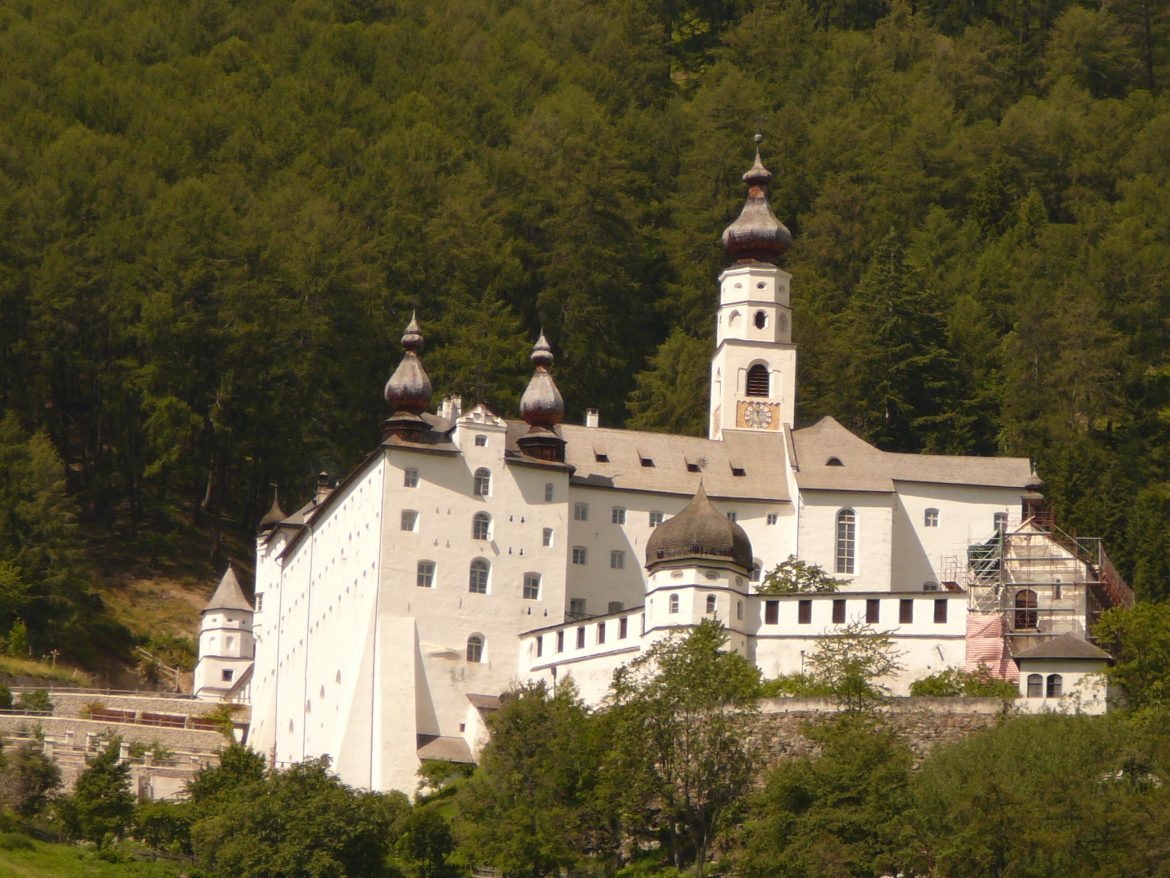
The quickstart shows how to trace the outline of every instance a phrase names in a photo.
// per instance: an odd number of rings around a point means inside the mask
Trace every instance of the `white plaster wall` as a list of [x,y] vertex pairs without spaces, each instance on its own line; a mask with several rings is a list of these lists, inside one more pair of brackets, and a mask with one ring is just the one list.
[[[1020,489],[897,482],[893,524],[893,559],[892,582],[895,589],[906,590],[921,589],[926,582],[939,582],[965,568],[967,547],[974,543],[987,541],[995,534],[994,517],[997,512],[1007,513],[1011,522],[1019,519]],[[925,527],[926,509],[938,509],[938,527]]]
[[[831,575],[850,580],[848,590],[889,590],[892,586],[893,516],[894,494],[827,491],[806,491],[801,495],[799,517],[799,555],[802,560],[821,566]],[[852,508],[856,514],[855,572],[851,574],[836,574],[836,515],[843,508]]]
[[[1098,715],[1107,712],[1107,679],[1104,672],[1107,666],[1105,661],[1091,661],[1072,659],[1020,659],[1019,696],[1016,705],[1022,711],[1032,713],[1053,712],[1081,713]],[[1027,697],[1027,677],[1032,674],[1040,674],[1043,678],[1044,687],[1043,692],[1047,692],[1047,678],[1053,673],[1062,675],[1062,695],[1058,697]]]
[[257,549],[255,586],[257,609],[253,616],[253,631],[255,660],[250,696],[252,718],[249,730],[249,745],[266,756],[271,752],[275,742],[276,672],[278,661],[276,623],[279,607],[279,586],[282,570],[278,559],[287,543],[288,530],[280,529],[268,540],[258,540]]

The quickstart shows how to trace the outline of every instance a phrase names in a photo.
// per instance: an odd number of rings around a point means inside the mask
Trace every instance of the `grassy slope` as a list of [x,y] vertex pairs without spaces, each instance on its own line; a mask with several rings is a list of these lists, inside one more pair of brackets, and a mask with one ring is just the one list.
[[139,862],[112,863],[102,860],[91,850],[60,844],[50,844],[34,840],[22,835],[2,833],[0,837],[0,878],[176,878],[184,872],[178,865],[169,863]]

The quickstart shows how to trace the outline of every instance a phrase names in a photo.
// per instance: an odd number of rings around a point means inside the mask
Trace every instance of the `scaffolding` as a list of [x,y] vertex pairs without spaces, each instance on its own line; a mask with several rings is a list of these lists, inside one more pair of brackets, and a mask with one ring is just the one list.
[[1133,593],[1107,557],[1101,538],[1074,537],[1049,522],[1032,517],[1011,528],[1004,527],[986,541],[968,546],[965,569],[959,574],[969,594],[971,613],[1000,615],[1005,637],[1020,649],[1045,639],[1070,632],[1087,639],[1105,608],[1133,605]]

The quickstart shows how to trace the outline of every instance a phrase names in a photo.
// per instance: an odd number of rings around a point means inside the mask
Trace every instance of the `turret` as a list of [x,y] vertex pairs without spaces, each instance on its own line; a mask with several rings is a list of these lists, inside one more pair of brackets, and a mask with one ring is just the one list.
[[234,571],[230,565],[201,614],[201,629],[199,639],[199,659],[194,672],[194,695],[204,700],[247,700],[247,686],[251,673],[254,656],[254,644],[252,628],[254,609],[244,594]]

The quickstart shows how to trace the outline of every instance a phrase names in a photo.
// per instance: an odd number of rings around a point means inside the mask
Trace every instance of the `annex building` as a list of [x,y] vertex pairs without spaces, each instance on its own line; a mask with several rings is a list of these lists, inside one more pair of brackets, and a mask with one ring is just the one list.
[[[532,351],[534,374],[521,400],[521,420],[504,420],[483,404],[465,411],[459,397],[446,396],[436,406],[422,360],[423,335],[413,317],[402,339],[405,354],[384,388],[389,407],[381,444],[336,485],[323,476],[315,500],[288,516],[274,503],[258,535],[254,605],[243,596],[231,573],[205,611],[196,686],[201,697],[251,702],[250,745],[280,764],[328,754],[342,779],[355,786],[414,792],[420,759],[471,760],[485,738],[484,717],[516,681],[573,679],[587,702],[603,698],[613,670],[665,635],[714,616],[728,628],[730,644],[769,676],[800,671],[817,640],[858,619],[893,635],[906,669],[887,684],[903,695],[912,681],[948,667],[986,667],[1020,684],[1022,706],[1103,709],[1105,655],[1086,639],[1101,609],[1133,600],[1097,542],[1068,539],[1052,525],[1039,481],[1026,459],[890,454],[868,444],[831,418],[795,429],[796,363],[788,273],[776,265],[792,239],[767,202],[770,177],[757,152],[742,213],[722,234],[729,263],[719,279],[707,439],[607,428],[591,413],[584,424],[568,424],[552,373],[553,353],[542,335]],[[762,574],[793,555],[847,581],[839,592],[783,595],[758,594]]]

